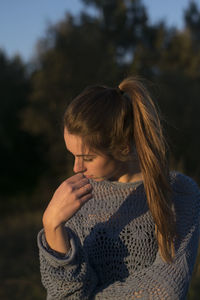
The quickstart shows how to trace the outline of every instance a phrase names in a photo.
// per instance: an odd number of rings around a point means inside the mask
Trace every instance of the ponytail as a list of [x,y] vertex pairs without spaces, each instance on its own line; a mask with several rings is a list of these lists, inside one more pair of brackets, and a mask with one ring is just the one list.
[[160,253],[163,259],[167,262],[171,262],[174,255],[175,221],[172,204],[168,165],[166,151],[166,146],[158,114],[153,102],[148,92],[141,82],[133,78],[127,78],[120,83],[119,88],[111,88],[104,86],[92,86],[87,88],[71,102],[65,113],[64,120],[64,125],[71,134],[76,134],[84,138],[84,142],[90,149],[98,151],[107,155],[118,161],[127,161],[134,152],[133,146],[135,146],[144,182],[148,205],[155,224],[155,233],[158,243]]
[[155,223],[155,232],[161,257],[167,262],[171,262],[174,255],[175,220],[172,207],[171,192],[169,181],[169,172],[166,151],[166,145],[161,126],[160,120],[154,104],[147,90],[140,81],[133,78],[127,78],[120,83],[119,88],[121,91],[128,95],[132,102],[134,123],[133,130],[135,144],[141,170],[143,177],[146,194],[149,208]]

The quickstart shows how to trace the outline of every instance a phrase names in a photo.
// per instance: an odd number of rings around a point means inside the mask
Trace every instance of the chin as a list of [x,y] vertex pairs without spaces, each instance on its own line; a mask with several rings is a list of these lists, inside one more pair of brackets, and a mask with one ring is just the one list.
[[106,180],[106,177],[91,177],[94,181],[98,181],[98,182]]
[[105,178],[96,178],[93,180],[100,182],[105,180]]
[[89,179],[91,179],[95,181],[101,181],[108,180],[109,177],[107,176],[101,176],[103,177],[99,176],[91,175],[86,175],[84,174],[85,177]]

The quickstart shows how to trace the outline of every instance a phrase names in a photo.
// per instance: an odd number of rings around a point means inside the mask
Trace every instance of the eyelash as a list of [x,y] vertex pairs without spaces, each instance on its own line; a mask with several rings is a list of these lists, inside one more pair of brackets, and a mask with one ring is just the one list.
[[83,158],[83,161],[88,162],[94,161],[93,160],[93,158],[89,159]]

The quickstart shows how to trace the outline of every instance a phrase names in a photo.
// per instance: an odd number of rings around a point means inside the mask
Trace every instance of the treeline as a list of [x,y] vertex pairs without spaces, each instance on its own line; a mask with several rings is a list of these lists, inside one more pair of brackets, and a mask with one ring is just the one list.
[[163,118],[163,122],[170,149],[170,157],[171,167],[192,176],[200,183],[200,141],[199,136],[200,124],[200,9],[194,1],[190,1],[189,5],[184,13],[184,29],[168,28],[165,23],[150,24],[148,14],[141,0],[109,0],[105,1],[93,0],[82,0],[86,5],[95,7],[96,13],[92,15],[85,10],[78,16],[73,16],[68,13],[64,19],[48,28],[43,39],[39,40],[37,44],[37,54],[29,65],[25,65],[20,57],[8,58],[4,52],[0,51],[0,96],[1,102],[0,117],[1,154],[0,207],[1,211],[41,208],[45,205],[57,185],[65,178],[71,174],[72,159],[65,149],[62,134],[62,119],[65,109],[70,101],[87,85],[99,83],[115,86],[126,76],[135,75],[145,78],[155,100],[160,108]]

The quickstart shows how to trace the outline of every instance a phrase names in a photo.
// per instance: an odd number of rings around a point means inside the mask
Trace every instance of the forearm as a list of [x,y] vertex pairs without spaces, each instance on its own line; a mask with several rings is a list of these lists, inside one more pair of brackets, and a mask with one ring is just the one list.
[[62,254],[64,254],[68,253],[71,247],[68,234],[63,224],[57,227],[43,223],[44,227],[45,237],[48,244],[50,248]]

